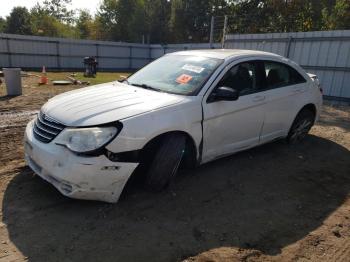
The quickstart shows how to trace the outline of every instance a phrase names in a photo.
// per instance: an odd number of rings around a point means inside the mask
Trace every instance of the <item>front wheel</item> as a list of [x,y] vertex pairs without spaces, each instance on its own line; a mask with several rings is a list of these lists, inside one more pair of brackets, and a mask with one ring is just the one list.
[[315,116],[314,113],[309,110],[304,110],[299,113],[294,121],[292,126],[287,137],[287,139],[288,143],[293,144],[297,143],[303,140],[305,137],[309,132],[313,125],[315,120]]
[[148,188],[154,191],[160,191],[166,187],[171,181],[176,174],[184,153],[186,144],[186,137],[181,134],[173,134],[164,137],[160,146],[156,152],[152,161],[149,167],[147,174],[146,184]]

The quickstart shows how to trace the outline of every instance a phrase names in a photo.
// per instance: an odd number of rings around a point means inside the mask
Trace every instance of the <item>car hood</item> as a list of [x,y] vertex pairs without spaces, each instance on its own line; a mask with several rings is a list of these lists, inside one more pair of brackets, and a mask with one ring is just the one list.
[[87,126],[98,125],[116,121],[172,105],[177,104],[184,100],[183,96],[148,90],[132,86],[117,82],[110,83],[84,88],[64,93],[49,100],[42,108],[42,112],[52,118],[67,126]]

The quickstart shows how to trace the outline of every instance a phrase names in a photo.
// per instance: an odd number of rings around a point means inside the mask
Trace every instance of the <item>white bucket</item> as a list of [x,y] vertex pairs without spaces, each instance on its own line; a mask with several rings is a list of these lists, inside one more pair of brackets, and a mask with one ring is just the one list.
[[22,95],[22,91],[21,74],[21,69],[19,68],[3,68],[3,71],[6,85],[7,91],[7,95],[12,96],[18,95]]

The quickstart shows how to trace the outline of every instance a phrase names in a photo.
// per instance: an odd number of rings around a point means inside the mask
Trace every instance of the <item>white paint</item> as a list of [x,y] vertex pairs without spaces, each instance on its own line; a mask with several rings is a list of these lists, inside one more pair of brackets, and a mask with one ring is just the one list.
[[[81,157],[74,154],[64,147],[52,143],[44,144],[36,140],[33,136],[32,127],[34,120],[28,124],[25,133],[25,158],[27,163],[33,170],[37,174],[45,180],[52,184],[63,194],[69,197],[88,200],[96,200],[114,203],[117,202],[126,182],[134,170],[139,165],[136,163],[120,163],[112,162],[102,155],[97,157]],[[68,184],[72,188],[70,192],[66,190]],[[114,166],[116,170],[110,168]]]
[[[278,55],[255,51],[225,50],[204,50],[181,52],[175,54],[217,57],[225,60],[208,80],[197,96],[184,96],[161,93],[117,83],[111,83],[77,90],[57,96],[44,105],[42,109],[47,115],[65,125],[78,127],[99,125],[111,122],[119,121],[124,125],[118,136],[105,147],[110,151],[116,153],[140,150],[155,137],[170,131],[181,131],[187,133],[193,140],[197,149],[197,158],[201,164],[216,158],[265,143],[286,136],[297,114],[304,105],[311,103],[316,106],[318,118],[322,101],[322,97],[317,85],[298,65]],[[109,160],[103,155],[96,157],[85,157],[76,155],[65,148],[55,144],[55,138],[50,144],[44,144],[36,140],[32,134],[32,121],[27,125],[25,141],[31,145],[26,147],[26,157],[29,164],[40,176],[51,183],[64,194],[70,197],[85,199],[92,199],[110,202],[116,202],[126,182],[138,164],[134,163],[116,163]],[[208,103],[207,99],[225,73],[231,68],[241,62],[266,59],[284,63],[294,68],[307,79],[306,83],[259,92],[249,95],[243,95],[236,101],[221,101]],[[72,185],[72,192],[66,192],[66,184]],[[200,146],[203,139],[203,152]],[[41,166],[39,171],[35,165]]]
[[67,92],[50,99],[48,103],[43,106],[42,111],[46,114],[52,117],[58,121],[68,126],[88,126],[101,124],[101,122],[106,123],[130,117],[136,115],[141,114],[161,108],[179,103],[184,100],[183,96],[161,93],[130,86],[118,82],[114,82],[100,85],[93,86]]

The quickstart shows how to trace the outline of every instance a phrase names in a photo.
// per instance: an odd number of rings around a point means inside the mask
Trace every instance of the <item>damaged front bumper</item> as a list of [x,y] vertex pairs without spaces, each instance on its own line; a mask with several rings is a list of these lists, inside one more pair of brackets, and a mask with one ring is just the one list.
[[27,125],[24,138],[25,152],[25,158],[27,163],[34,172],[53,185],[64,195],[73,198],[91,200],[95,200],[113,203],[117,202],[127,181],[139,163],[112,162],[103,155],[94,157],[78,156],[62,146],[56,145],[53,141],[47,144],[41,142],[35,139],[33,135],[33,121]]

